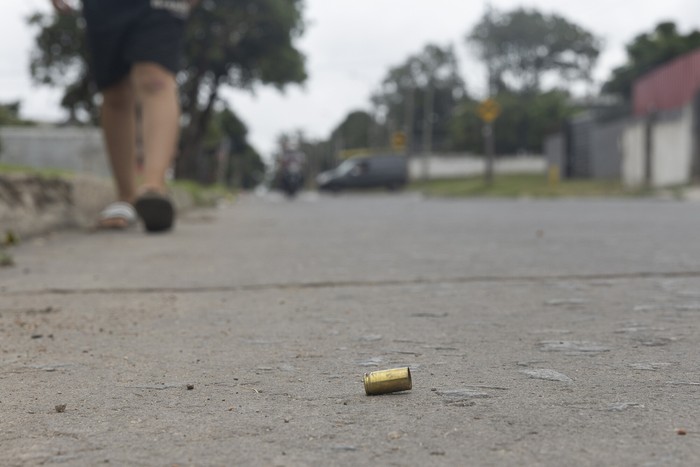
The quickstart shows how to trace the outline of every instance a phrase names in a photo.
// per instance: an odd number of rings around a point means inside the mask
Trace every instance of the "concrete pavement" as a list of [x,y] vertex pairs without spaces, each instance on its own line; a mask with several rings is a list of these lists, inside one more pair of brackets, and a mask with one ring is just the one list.
[[[215,211],[196,211],[183,218],[172,236],[147,236],[139,232],[92,234],[65,232],[25,244],[12,251],[17,267],[0,269],[0,465],[571,465],[695,465],[699,464],[700,340],[700,208],[697,204],[653,201],[488,201],[425,200],[415,195],[306,197],[291,203],[274,197],[245,199]],[[414,378],[413,391],[389,396],[365,397],[362,385],[363,372],[410,365]]]

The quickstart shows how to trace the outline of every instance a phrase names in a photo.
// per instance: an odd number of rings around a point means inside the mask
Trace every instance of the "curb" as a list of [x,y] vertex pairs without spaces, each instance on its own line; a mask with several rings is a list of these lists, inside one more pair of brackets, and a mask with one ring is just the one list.
[[[44,235],[57,230],[76,228],[88,228],[93,226],[100,210],[115,199],[112,180],[84,174],[75,174],[66,176],[50,177],[33,174],[1,174],[0,179],[0,234],[5,234],[9,232],[22,238]],[[177,210],[183,212],[194,207],[194,201],[191,195],[185,190],[173,186],[171,189]]]

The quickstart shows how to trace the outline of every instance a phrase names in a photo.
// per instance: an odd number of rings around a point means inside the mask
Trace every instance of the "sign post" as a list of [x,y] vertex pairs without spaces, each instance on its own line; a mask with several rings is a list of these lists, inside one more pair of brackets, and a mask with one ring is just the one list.
[[485,183],[490,186],[493,182],[495,143],[494,121],[498,118],[501,112],[500,106],[493,98],[489,98],[480,103],[478,110],[478,114],[480,118],[484,123],[483,130],[485,153],[486,158],[485,165]]
[[398,131],[393,133],[391,138],[392,148],[395,152],[405,153],[407,146],[407,138],[405,132]]

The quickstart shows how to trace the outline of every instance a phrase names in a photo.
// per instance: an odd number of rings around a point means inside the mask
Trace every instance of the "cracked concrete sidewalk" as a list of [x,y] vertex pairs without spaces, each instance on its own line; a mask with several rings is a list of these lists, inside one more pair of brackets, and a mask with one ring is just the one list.
[[[700,462],[700,427],[696,417],[700,393],[700,244],[696,241],[700,223],[696,204],[652,201],[431,201],[415,196],[353,196],[304,198],[291,203],[274,198],[247,198],[219,210],[189,212],[170,236],[148,236],[139,232],[87,234],[69,231],[30,241],[12,251],[17,266],[0,269],[0,440],[2,465],[405,465],[694,465]],[[361,385],[364,371],[410,365],[415,381],[411,392],[367,398]]]

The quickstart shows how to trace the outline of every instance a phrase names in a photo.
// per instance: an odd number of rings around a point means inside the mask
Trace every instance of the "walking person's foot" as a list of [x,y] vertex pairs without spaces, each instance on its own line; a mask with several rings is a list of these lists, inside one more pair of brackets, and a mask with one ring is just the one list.
[[137,212],[131,204],[123,201],[117,201],[104,208],[99,215],[95,228],[98,230],[125,230],[134,226],[138,220]]
[[168,231],[172,229],[175,221],[175,210],[173,202],[164,190],[152,187],[144,187],[135,202],[134,206],[139,216],[143,221],[146,231],[155,233]]

